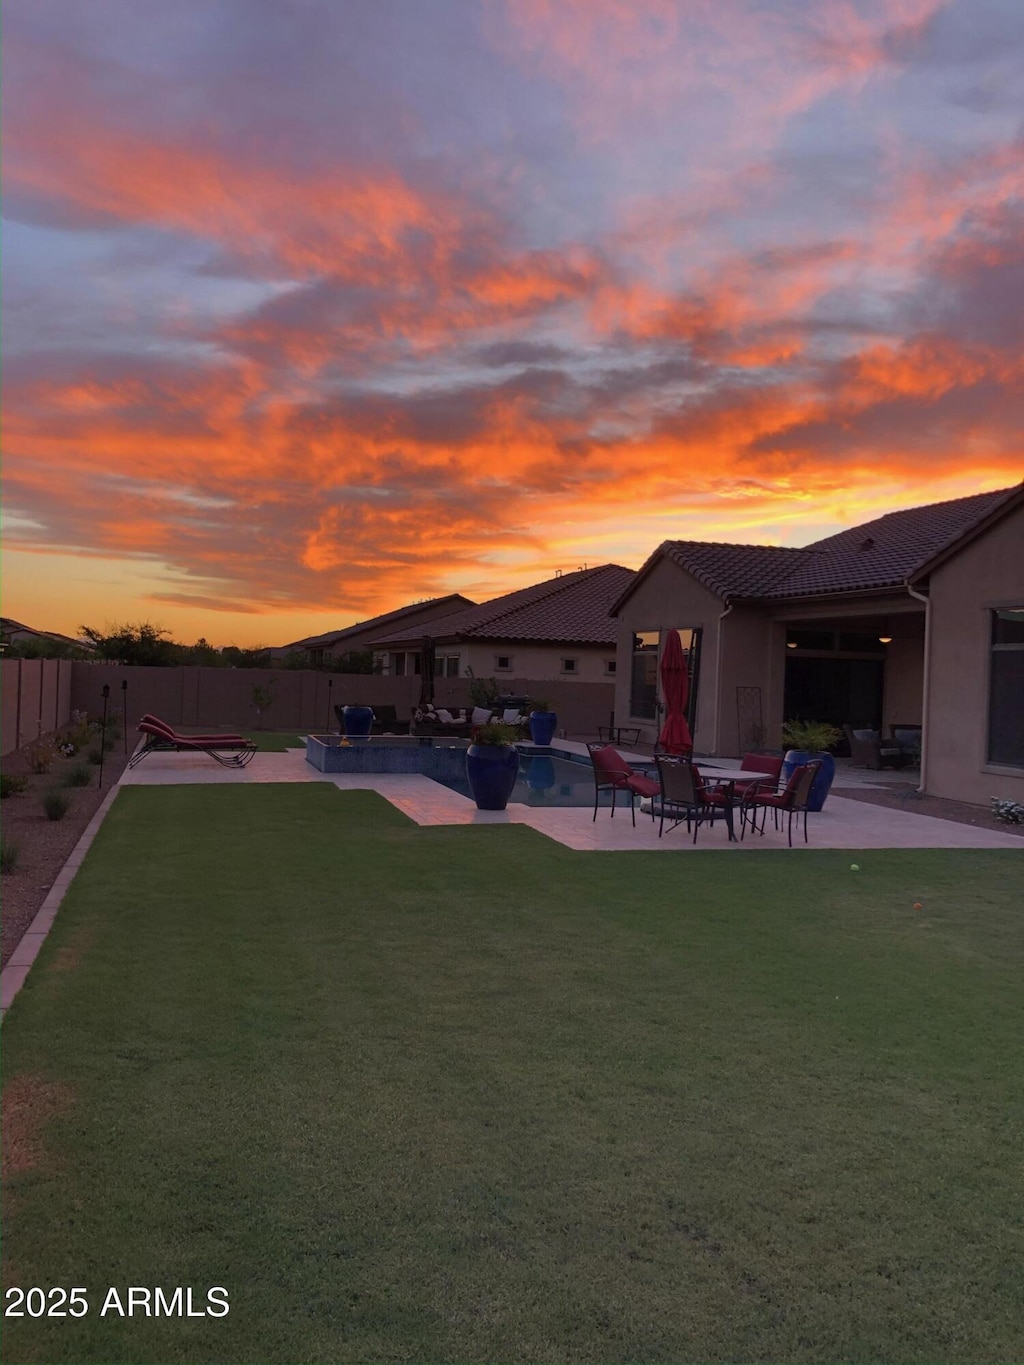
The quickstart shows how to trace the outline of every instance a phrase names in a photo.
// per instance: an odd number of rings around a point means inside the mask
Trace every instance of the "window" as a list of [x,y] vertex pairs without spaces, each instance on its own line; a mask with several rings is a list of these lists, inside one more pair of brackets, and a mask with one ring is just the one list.
[[511,671],[512,665],[512,656],[506,655],[500,655],[495,657],[495,670],[505,672]]
[[[630,716],[636,719],[653,721],[657,719],[659,711],[660,682],[659,667],[662,631],[646,631],[635,634],[633,638],[632,670],[630,684]],[[701,633],[699,628],[678,628],[677,632],[688,664],[690,682],[687,715],[692,727],[695,719]]]
[[612,659],[604,661],[604,673],[607,675],[615,675],[616,671],[616,660]]
[[563,658],[561,661],[561,671],[564,673],[578,673],[578,666],[579,660],[576,658]]
[[438,658],[437,672],[438,676],[453,677],[459,677],[460,673],[460,655],[450,655]]
[[417,652],[397,652],[391,655],[393,665],[392,672],[394,676],[418,676],[421,671],[421,654]]
[[1024,623],[1024,606],[992,611],[988,733],[988,762],[995,764],[1024,768]]
[[632,669],[630,703],[630,715],[639,719],[653,720],[656,716],[658,676],[657,672],[659,631],[634,633],[633,642]]

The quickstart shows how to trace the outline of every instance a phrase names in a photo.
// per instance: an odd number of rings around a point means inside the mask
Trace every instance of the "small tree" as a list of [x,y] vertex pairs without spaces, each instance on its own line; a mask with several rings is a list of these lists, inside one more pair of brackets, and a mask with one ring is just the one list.
[[274,686],[275,680],[271,678],[264,684],[254,684],[251,690],[252,705],[257,712],[257,728],[262,728],[261,718],[264,711],[270,707],[274,700]]
[[500,690],[495,678],[483,679],[476,678],[471,667],[467,667],[464,676],[469,679],[469,692],[474,705],[483,708],[494,709],[500,697]]

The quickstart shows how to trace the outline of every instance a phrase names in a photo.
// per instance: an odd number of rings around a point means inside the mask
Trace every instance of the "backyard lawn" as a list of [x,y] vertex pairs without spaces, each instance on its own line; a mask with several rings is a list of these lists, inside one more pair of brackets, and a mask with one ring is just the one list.
[[[1024,1326],[1020,858],[1016,851],[574,853],[522,826],[417,828],[377,795],[312,785],[129,788],[121,792],[4,1027],[5,1286],[84,1286],[91,1310],[81,1318],[6,1319],[5,1362],[1020,1361]],[[191,1287],[197,1311],[212,1285],[228,1290],[227,1317],[124,1317],[99,1312],[110,1287]]]
[[288,749],[305,749],[305,739],[299,731],[273,732],[254,730],[249,730],[244,733],[256,744],[260,752],[283,752]]

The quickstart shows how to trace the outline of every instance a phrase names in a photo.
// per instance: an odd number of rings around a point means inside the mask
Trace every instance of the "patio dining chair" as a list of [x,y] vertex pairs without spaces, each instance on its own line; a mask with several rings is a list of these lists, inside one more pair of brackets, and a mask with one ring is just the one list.
[[[768,810],[772,811],[776,829],[778,829],[780,815],[785,813],[787,820],[788,844],[792,847],[792,832],[794,819],[803,813],[804,841],[808,843],[807,819],[811,789],[821,765],[820,760],[814,760],[793,769],[783,789],[778,792],[764,789],[756,782],[744,795],[740,804],[741,840],[748,824],[754,830],[763,834]],[[761,813],[760,829],[756,821],[759,809]]]
[[707,783],[698,769],[688,758],[673,755],[657,754],[656,759],[660,782],[659,822],[659,837],[663,835],[666,819],[670,822],[670,830],[685,820],[688,834],[693,826],[693,841],[696,845],[700,825],[705,822],[713,825],[716,815],[725,814],[725,795]]
[[661,791],[659,782],[633,769],[611,744],[599,742],[591,742],[586,745],[591,759],[595,784],[595,795],[593,820],[596,820],[601,791],[610,790],[612,795],[611,806],[611,816],[615,814],[617,792],[629,793],[632,821],[635,828],[635,797],[654,799]]
[[782,755],[767,755],[748,752],[743,756],[740,766],[742,771],[749,771],[754,775],[751,782],[736,782],[735,787],[737,795],[741,796],[756,783],[762,791],[773,791],[777,789],[784,761]]

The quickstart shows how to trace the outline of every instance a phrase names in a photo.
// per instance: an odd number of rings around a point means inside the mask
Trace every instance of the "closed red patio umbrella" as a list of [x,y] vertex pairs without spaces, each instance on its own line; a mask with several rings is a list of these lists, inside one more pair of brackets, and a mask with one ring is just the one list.
[[670,754],[688,754],[692,752],[693,743],[686,716],[686,710],[689,694],[689,677],[687,661],[683,651],[678,631],[671,630],[663,650],[660,666],[663,695],[666,707],[665,719],[658,739],[659,748]]

